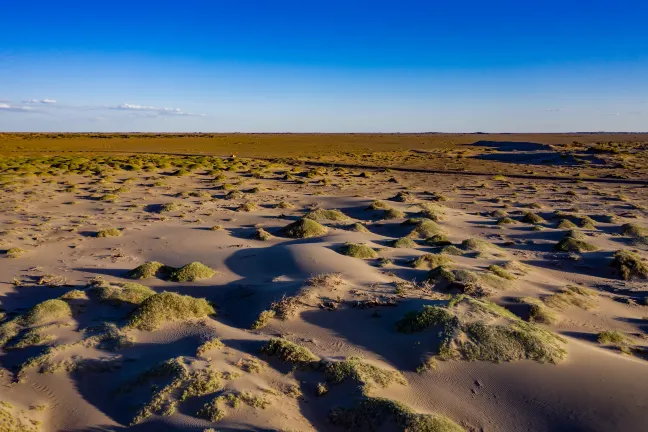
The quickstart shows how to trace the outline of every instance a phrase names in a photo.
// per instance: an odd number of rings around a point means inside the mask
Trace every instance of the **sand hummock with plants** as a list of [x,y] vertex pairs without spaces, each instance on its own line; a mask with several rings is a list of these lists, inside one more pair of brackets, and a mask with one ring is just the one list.
[[160,155],[61,155],[0,158],[0,431],[219,431],[228,430],[329,431],[640,431],[648,422],[648,189],[645,184],[590,181],[586,178],[542,179],[507,177],[505,172],[484,176],[306,165],[300,161]]

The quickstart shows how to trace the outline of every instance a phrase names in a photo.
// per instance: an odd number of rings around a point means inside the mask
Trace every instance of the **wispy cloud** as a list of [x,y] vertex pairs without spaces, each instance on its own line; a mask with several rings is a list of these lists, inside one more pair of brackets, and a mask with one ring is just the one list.
[[178,108],[162,108],[150,106],[141,105],[125,103],[116,107],[112,107],[112,109],[126,111],[135,111],[153,113],[159,115],[182,116],[206,116],[203,114],[197,114],[193,113],[185,112]]
[[565,110],[561,108],[560,108],[549,108],[544,110],[547,112],[560,112]]
[[0,111],[19,112],[35,112],[35,111],[32,107],[20,105],[12,105],[8,103],[0,103]]
[[49,99],[37,100],[33,99],[31,100],[23,101],[23,103],[34,104],[54,104],[58,102],[55,100]]

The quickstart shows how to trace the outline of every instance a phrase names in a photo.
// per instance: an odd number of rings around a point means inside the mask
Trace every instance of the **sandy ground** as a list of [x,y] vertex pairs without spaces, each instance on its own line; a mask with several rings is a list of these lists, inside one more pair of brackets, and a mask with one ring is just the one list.
[[[35,305],[77,289],[84,292],[68,300],[73,315],[21,326],[0,352],[3,412],[22,424],[22,430],[67,431],[131,430],[343,430],[328,418],[332,407],[350,405],[358,396],[357,385],[328,383],[330,393],[316,397],[315,388],[327,378],[316,370],[299,370],[259,351],[270,338],[278,336],[301,345],[325,361],[333,362],[356,356],[373,365],[402,374],[407,382],[373,387],[362,394],[401,402],[417,413],[447,416],[467,431],[641,431],[648,425],[648,286],[643,278],[622,279],[611,263],[615,250],[631,250],[644,260],[648,257],[647,246],[622,233],[624,223],[647,227],[648,189],[640,185],[598,184],[581,181],[538,181],[466,176],[322,169],[317,171],[254,162],[216,176],[202,168],[184,176],[172,176],[171,168],[144,172],[115,171],[104,175],[16,176],[4,184],[0,204],[0,284],[1,324],[22,319]],[[555,318],[535,325],[563,337],[566,356],[555,364],[527,359],[498,362],[460,358],[437,361],[436,370],[416,370],[425,357],[437,354],[439,327],[409,334],[395,330],[396,322],[425,305],[445,304],[458,291],[441,283],[425,283],[430,269],[412,267],[413,259],[441,249],[415,237],[413,247],[393,247],[393,241],[411,233],[407,218],[420,217],[421,205],[431,205],[440,214],[437,223],[461,255],[449,255],[454,269],[466,269],[483,276],[480,297],[505,307],[525,321],[530,319],[528,297],[537,299]],[[92,292],[99,280],[112,285],[135,281],[159,293],[167,291],[208,299],[218,313],[212,316],[166,322],[154,331],[133,329],[126,324],[137,305],[101,302]],[[211,368],[230,375],[218,389],[181,401],[177,390],[164,402],[177,401],[173,412],[156,411],[136,424],[137,413],[170,381],[165,376],[141,377],[154,366],[177,357],[190,372]],[[175,267],[198,261],[217,271],[213,277],[193,282],[174,282],[158,277],[133,281],[125,273],[149,260]],[[341,210],[346,220],[319,220],[329,232],[313,238],[288,238],[280,230],[315,208]],[[214,423],[197,413],[218,395],[247,392],[268,402],[263,406],[237,405]],[[578,224],[588,215],[594,225],[578,229],[597,250],[563,253],[553,249],[569,230],[557,226],[563,218]],[[134,342],[113,351],[83,343],[97,326],[112,322]],[[260,314],[282,299],[295,297],[295,311],[284,319],[274,316],[263,327],[251,329]],[[366,244],[377,252],[377,258],[362,259],[341,254],[344,243]],[[564,291],[568,285],[591,289],[585,294],[575,294],[568,303],[552,302],[551,296]],[[366,210],[377,199],[404,213],[393,219],[383,219],[384,210]],[[219,337],[224,345],[201,357],[195,350],[207,338]],[[24,367],[27,360],[43,354],[51,346],[62,347],[36,367]],[[624,336],[623,342],[599,343],[599,333],[613,330]],[[468,250],[460,244],[471,237],[488,241],[479,251]],[[336,284],[313,285],[308,278],[335,273]],[[488,267],[494,264],[510,269],[511,280],[495,275]],[[505,211],[515,223],[498,225],[495,210]],[[121,236],[97,238],[97,231],[117,227]],[[522,221],[527,210],[545,219],[535,225]],[[265,242],[252,237],[261,226],[273,236]],[[42,339],[20,344],[29,330],[36,330]],[[106,367],[72,367],[96,358]],[[162,204],[182,203],[177,211],[162,212]],[[244,194],[227,200],[225,186]],[[356,221],[368,228],[365,233],[350,229]],[[400,424],[384,424],[381,430],[404,429]],[[250,173],[250,166],[264,167],[262,176]],[[254,202],[252,212],[240,210],[239,205]],[[110,192],[118,197],[112,201],[99,199]],[[405,202],[393,198],[407,191]],[[245,362],[254,362],[259,367],[245,368]],[[11,248],[22,249],[12,259]],[[295,178],[284,177],[292,169]]]

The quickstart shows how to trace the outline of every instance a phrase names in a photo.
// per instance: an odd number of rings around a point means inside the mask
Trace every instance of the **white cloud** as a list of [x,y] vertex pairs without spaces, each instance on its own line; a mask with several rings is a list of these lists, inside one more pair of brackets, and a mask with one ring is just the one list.
[[31,99],[33,100],[29,100],[23,101],[23,103],[36,104],[40,103],[43,104],[54,104],[58,101],[50,99],[45,99],[41,100]]
[[549,109],[545,109],[545,111],[550,112],[560,112],[565,110],[561,108],[547,108]]
[[203,114],[197,114],[185,112],[178,108],[163,108],[133,104],[126,103],[113,108],[111,109],[130,111],[136,111],[156,113],[158,115],[166,115],[189,116],[206,116]]
[[25,106],[15,105],[11,105],[7,103],[0,103],[0,111],[22,112],[29,112],[34,111],[31,107]]

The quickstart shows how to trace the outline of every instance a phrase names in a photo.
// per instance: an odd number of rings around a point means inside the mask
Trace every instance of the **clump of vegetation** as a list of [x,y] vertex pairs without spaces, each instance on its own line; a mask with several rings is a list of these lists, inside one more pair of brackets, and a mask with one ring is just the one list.
[[518,222],[513,219],[507,216],[499,219],[496,224],[499,226],[510,224],[515,224]]
[[534,322],[546,324],[552,324],[556,322],[557,318],[556,314],[546,307],[544,303],[540,299],[533,297],[524,297],[519,299],[520,302],[529,306],[529,321]]
[[368,233],[370,232],[362,223],[356,222],[346,228],[350,231],[355,232]]
[[373,249],[369,246],[365,244],[360,244],[346,243],[340,248],[340,252],[344,255],[354,257],[354,258],[369,259],[378,258],[378,253]]
[[264,241],[268,241],[272,239],[274,237],[269,232],[262,228],[257,228],[251,238],[257,240]]
[[482,252],[486,251],[490,249],[500,249],[495,245],[488,241],[476,238],[470,238],[462,241],[460,247],[467,251],[475,251]]
[[515,276],[502,267],[497,265],[491,265],[487,268],[496,275],[502,278],[509,280],[514,280]]
[[242,212],[250,212],[258,210],[258,206],[255,203],[251,202],[246,202],[237,207],[237,211]]
[[290,203],[285,201],[282,201],[273,206],[275,207],[273,208],[284,209],[291,209],[295,207],[294,205]]
[[58,319],[67,318],[72,316],[72,311],[68,303],[59,299],[50,299],[38,304],[31,309],[22,317],[21,322],[24,325],[28,326],[42,324],[46,322],[53,321]]
[[426,254],[417,258],[411,263],[412,267],[419,269],[424,268],[432,269],[436,268],[440,266],[444,266],[452,264],[452,260],[446,256],[438,254]]
[[596,227],[596,221],[594,221],[591,217],[587,216],[580,216],[578,222],[579,220],[579,226],[584,229],[595,229]]
[[130,317],[128,324],[131,327],[143,330],[154,330],[166,322],[170,322],[195,318],[201,318],[216,314],[214,308],[204,299],[200,299],[185,295],[168,292],[163,292],[149,297],[134,310]]
[[390,209],[390,206],[386,203],[382,201],[377,200],[372,202],[373,203],[369,205],[366,210],[374,210],[372,211],[379,210],[386,210]]
[[409,312],[400,320],[396,324],[396,330],[402,333],[411,333],[420,332],[430,327],[446,325],[450,323],[454,316],[444,308],[433,306],[425,305],[422,310],[418,311]]
[[172,271],[169,275],[169,280],[177,282],[192,282],[213,277],[216,273],[213,269],[199,262],[193,262]]
[[[543,363],[547,362],[556,363],[566,357],[566,352],[562,346],[566,341],[557,335],[533,324],[525,322],[509,311],[495,304],[482,299],[476,299],[461,295],[451,300],[444,313],[437,310],[429,313],[430,321],[424,320],[428,315],[425,310],[420,313],[407,316],[402,322],[403,329],[424,330],[428,321],[433,325],[442,325],[441,338],[442,342],[438,352],[438,358],[443,360],[458,359],[489,361],[497,363],[525,359],[530,359]],[[449,309],[455,309],[457,313],[452,313]],[[457,308],[460,304],[465,306]]]
[[167,213],[176,212],[181,210],[184,208],[184,204],[180,202],[174,201],[172,202],[166,203],[161,205],[159,211],[159,213]]
[[451,245],[451,242],[450,242],[445,234],[437,234],[432,236],[425,239],[425,244],[431,246],[438,247]]
[[5,253],[6,257],[14,259],[18,258],[23,255],[26,251],[26,250],[17,247],[13,247],[8,249]]
[[577,225],[567,219],[561,219],[557,227],[560,229],[567,229],[571,230],[577,228]]
[[203,342],[196,350],[196,357],[203,359],[207,359],[206,354],[209,351],[215,349],[220,349],[224,347],[224,345],[220,338],[214,337],[210,337]]
[[265,327],[269,322],[270,320],[276,316],[276,311],[271,309],[269,310],[265,310],[260,313],[256,321],[252,324],[251,328],[255,330],[258,329]]
[[267,355],[278,357],[284,362],[290,363],[300,367],[312,365],[320,360],[319,358],[306,348],[282,338],[272,338],[260,351]]
[[397,248],[415,248],[418,246],[417,245],[411,238],[407,237],[403,237],[396,240],[392,243],[392,247]]
[[530,212],[525,212],[522,221],[526,223],[533,224],[541,224],[546,223],[546,220],[540,216],[534,213]]
[[282,234],[291,238],[306,238],[319,237],[327,234],[328,230],[326,227],[311,219],[301,219],[288,225],[281,230]]
[[[415,221],[415,226],[413,230],[408,234],[408,237],[415,238],[420,238],[425,239],[433,236],[439,234],[443,234],[443,230],[440,225],[433,221],[429,219],[422,218]],[[406,221],[407,225],[413,221]]]
[[267,399],[253,395],[252,393],[246,392],[239,393],[228,393],[217,397],[210,402],[204,405],[202,409],[198,411],[197,415],[212,422],[216,422],[224,418],[227,413],[225,407],[236,408],[243,403],[251,407],[265,409],[270,403]]
[[394,197],[390,198],[391,200],[399,202],[411,202],[415,200],[415,198],[411,193],[407,192],[398,192]]
[[444,247],[443,247],[440,252],[442,254],[456,256],[460,256],[464,254],[463,250],[453,245],[449,245]]
[[167,277],[172,270],[173,269],[161,263],[156,261],[148,261],[130,271],[126,275],[127,278],[134,279],[146,279],[154,277]]
[[321,209],[321,208],[312,211],[306,214],[304,218],[313,220],[318,221],[330,220],[335,221],[344,221],[350,218],[339,210],[335,209]]
[[344,283],[343,279],[342,274],[338,273],[324,273],[326,274],[321,274],[310,277],[307,281],[308,285],[316,287],[325,287],[333,290]]
[[570,230],[565,236],[562,240],[555,245],[553,249],[556,251],[567,252],[579,252],[577,253],[596,251],[600,249],[597,246],[587,242],[587,236],[575,230]]
[[231,190],[225,195],[224,199],[229,200],[233,200],[242,199],[246,196],[245,195],[244,193],[238,190]]
[[622,279],[626,280],[630,280],[635,278],[640,279],[648,279],[648,265],[644,263],[640,256],[632,251],[624,250],[615,251],[612,263],[611,264],[618,272]]
[[109,237],[117,237],[122,235],[122,231],[116,228],[110,228],[102,230],[101,230],[96,233],[96,237],[100,238]]
[[394,383],[405,385],[407,382],[400,372],[386,370],[362,361],[360,357],[351,357],[343,361],[336,361],[327,363],[324,367],[328,380],[334,383],[340,383],[348,379],[358,383],[362,387],[363,392],[367,392],[372,386],[376,385],[385,388]]
[[394,208],[389,208],[383,211],[382,219],[388,220],[405,218],[406,214],[402,211]]
[[209,230],[214,231],[220,231],[224,229],[225,228],[221,225],[215,225],[211,227],[210,226]]
[[648,228],[632,223],[629,223],[622,225],[621,229],[623,235],[628,236],[632,238],[633,244],[640,245],[648,245]]
[[334,408],[329,415],[329,420],[332,424],[354,431],[376,431],[386,424],[392,423],[397,425],[399,430],[411,432],[464,432],[463,428],[448,418],[440,415],[419,414],[414,412],[406,406],[398,402],[383,398],[371,397],[365,397],[352,408]]
[[148,298],[156,294],[152,289],[140,284],[129,282],[127,283],[122,283],[117,286],[107,284],[103,284],[93,287],[92,291],[96,294],[100,301],[112,303],[127,303],[136,305],[141,303]]
[[593,290],[584,287],[569,285],[559,292],[543,298],[544,303],[549,306],[561,309],[570,306],[575,306],[587,310],[593,309],[597,306],[593,300],[597,297],[597,293]]

